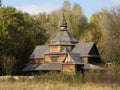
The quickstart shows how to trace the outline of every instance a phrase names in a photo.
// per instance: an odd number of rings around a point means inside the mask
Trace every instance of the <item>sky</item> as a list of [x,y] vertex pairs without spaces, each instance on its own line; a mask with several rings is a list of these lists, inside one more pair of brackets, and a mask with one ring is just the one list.
[[[2,4],[5,6],[11,6],[16,7],[16,8],[25,12],[27,12],[31,14],[31,15],[33,14],[37,14],[41,12],[45,12],[50,13],[50,12],[59,8],[62,7],[62,2],[63,4],[64,0],[2,0]],[[67,0],[70,1],[71,4],[74,4],[75,2],[80,4],[80,6],[81,6],[84,13],[87,17],[89,19],[92,14],[101,10],[102,9],[106,8],[109,9],[113,7],[113,6],[120,5],[120,0]]]

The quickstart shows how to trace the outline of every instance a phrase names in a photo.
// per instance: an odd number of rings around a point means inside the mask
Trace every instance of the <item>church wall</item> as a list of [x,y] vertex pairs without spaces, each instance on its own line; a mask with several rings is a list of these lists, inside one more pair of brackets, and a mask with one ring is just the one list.
[[75,73],[75,65],[73,64],[62,64],[62,72],[65,73]]
[[60,63],[65,59],[66,55],[67,54],[54,55],[48,54],[50,55],[45,55],[45,62],[54,63]]
[[101,62],[100,57],[89,57],[88,59],[88,63],[94,64],[95,63],[100,63]]
[[72,50],[73,46],[69,45],[51,45],[50,48],[50,52],[53,53],[59,52],[65,48],[67,48],[70,52]]
[[99,55],[96,45],[94,45],[90,51],[89,54],[90,55],[94,54],[95,55]]
[[51,62],[51,58],[50,55],[45,55],[45,62]]
[[53,53],[57,52],[60,52],[61,48],[61,46],[53,45],[51,46],[50,47],[50,52],[55,52]]
[[82,57],[82,61],[86,63],[88,63],[88,57]]
[[68,61],[69,63],[74,61],[72,59],[69,55],[65,58],[65,61],[63,61],[67,63]]
[[82,57],[82,61],[86,63],[90,63],[93,64],[97,63],[101,63],[100,57]]
[[64,55],[60,55],[58,61],[61,62],[66,58],[66,54]]

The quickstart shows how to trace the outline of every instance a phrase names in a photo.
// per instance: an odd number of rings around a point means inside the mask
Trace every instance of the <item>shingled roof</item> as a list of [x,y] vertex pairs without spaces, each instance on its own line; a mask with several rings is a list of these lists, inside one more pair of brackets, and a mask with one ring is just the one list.
[[67,55],[71,57],[73,61],[71,62],[67,62],[65,61],[60,64],[84,64],[84,63],[81,59],[80,54],[71,53],[67,53],[69,54]]
[[36,46],[32,54],[31,54],[29,59],[42,58],[44,58],[44,55],[47,50],[49,50],[49,46],[47,45],[38,45],[40,46]]
[[74,63],[77,64],[83,64],[83,61],[81,59],[80,54],[70,53],[69,54],[73,60]]
[[62,69],[62,65],[59,63],[44,63],[40,65],[35,69],[38,70],[61,70]]
[[22,70],[25,71],[35,71],[36,69],[39,65],[40,64],[29,64]]
[[90,43],[80,43],[76,44],[72,51],[72,53],[77,53],[81,55],[79,56],[88,56],[90,51],[94,45],[96,43],[92,42],[88,42]]
[[79,42],[75,41],[77,40],[73,38],[71,34],[67,31],[65,31],[61,30],[56,36],[56,37],[51,40],[50,45],[73,45]]
[[25,71],[35,71],[44,70],[42,71],[47,70],[54,70],[52,71],[57,70],[61,70],[62,66],[61,64],[57,63],[44,63],[42,64],[29,64],[22,70]]
[[[84,56],[88,56],[89,53],[95,43],[93,42],[89,42],[91,43],[82,43],[76,44],[71,53],[79,54],[81,57]],[[43,58],[44,58],[44,54],[50,54],[49,49],[49,45],[38,45],[40,46],[36,46],[36,47],[32,54],[31,54],[29,59]],[[69,52],[65,50],[67,49],[62,49],[64,50],[58,53],[55,54],[60,54],[67,53]],[[51,52],[51,54],[52,54],[52,53]],[[97,57],[97,56],[96,55],[96,57]]]

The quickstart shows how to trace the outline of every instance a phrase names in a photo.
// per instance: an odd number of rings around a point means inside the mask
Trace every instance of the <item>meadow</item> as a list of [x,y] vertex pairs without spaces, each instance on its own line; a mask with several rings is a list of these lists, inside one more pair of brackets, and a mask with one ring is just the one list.
[[115,69],[113,74],[112,70],[111,72],[95,72],[97,73],[91,72],[86,72],[85,75],[80,74],[74,75],[76,74],[69,74],[55,73],[51,73],[43,74],[39,76],[38,75],[28,76],[1,76],[0,79],[0,90],[120,90],[120,72],[115,72]]
[[97,84],[93,83],[88,83],[80,84],[82,83],[75,85],[74,85],[67,83],[60,82],[58,81],[57,83],[49,82],[50,81],[46,82],[42,83],[43,82],[38,82],[28,81],[30,82],[25,81],[23,82],[19,81],[11,82],[6,81],[4,82],[0,82],[0,90],[120,90],[120,87],[113,84],[113,85],[100,84],[96,83]]

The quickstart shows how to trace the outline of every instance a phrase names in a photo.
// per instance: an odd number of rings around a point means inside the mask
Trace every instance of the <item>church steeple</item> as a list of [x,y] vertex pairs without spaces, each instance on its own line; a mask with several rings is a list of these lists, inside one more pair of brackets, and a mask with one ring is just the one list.
[[63,45],[68,46],[66,45],[71,46],[72,46],[76,44],[77,43],[78,43],[76,39],[75,40],[73,36],[72,38],[72,35],[68,32],[67,27],[67,23],[65,17],[63,12],[63,15],[62,20],[60,26],[60,30],[56,36],[50,41],[50,45],[61,45],[65,46]]
[[62,22],[61,20],[60,30],[67,30],[67,21],[66,21],[64,13],[63,12]]

